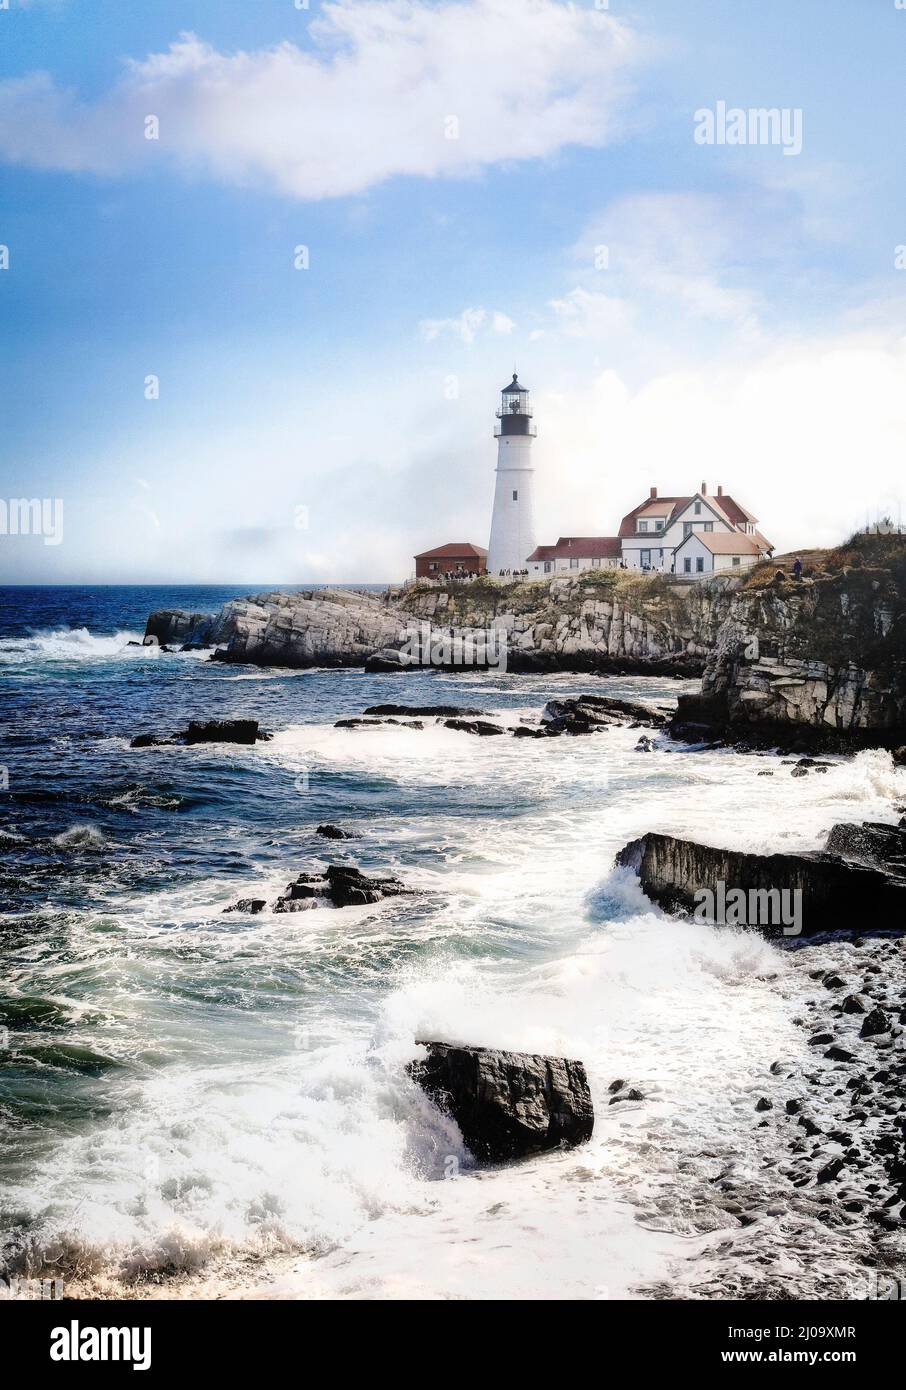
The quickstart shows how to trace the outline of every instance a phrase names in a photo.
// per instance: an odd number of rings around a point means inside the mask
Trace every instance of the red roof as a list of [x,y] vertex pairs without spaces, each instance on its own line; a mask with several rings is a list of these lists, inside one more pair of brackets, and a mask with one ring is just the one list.
[[477,558],[486,558],[488,553],[487,549],[468,542],[449,543],[416,555],[414,559],[434,559],[472,557]]
[[538,561],[559,558],[580,558],[584,559],[605,558],[619,558],[621,553],[620,541],[619,537],[561,537],[555,545],[539,546],[527,557],[529,561]]
[[754,523],[757,519],[726,493],[714,494],[696,493],[686,497],[649,497],[624,517],[619,528],[619,538],[630,538],[642,533],[637,532],[635,523],[638,516],[651,508],[651,514],[663,516],[663,509],[660,504],[667,503],[671,504],[671,509],[663,528],[666,531],[676,518],[696,497],[700,497],[718,513],[724,515],[733,526],[748,522]]
[[[647,498],[623,518],[619,530],[619,538],[630,538],[637,534],[635,525],[636,517],[650,506],[667,503],[672,505],[670,516],[666,521],[664,528],[666,530],[675,514],[692,500],[692,496],[686,497],[667,497]],[[659,506],[658,511],[662,512]]]

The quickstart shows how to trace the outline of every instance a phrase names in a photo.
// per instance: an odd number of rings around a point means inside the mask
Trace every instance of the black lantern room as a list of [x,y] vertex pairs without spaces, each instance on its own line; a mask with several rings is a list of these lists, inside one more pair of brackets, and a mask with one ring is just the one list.
[[495,428],[495,437],[514,435],[536,435],[536,428],[533,422],[528,388],[519,383],[515,371],[512,380],[501,392],[501,404],[496,413],[499,423]]

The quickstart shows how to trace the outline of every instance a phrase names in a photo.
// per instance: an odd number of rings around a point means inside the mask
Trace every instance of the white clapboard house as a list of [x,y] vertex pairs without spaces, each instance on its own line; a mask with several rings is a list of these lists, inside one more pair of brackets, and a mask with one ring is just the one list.
[[748,568],[772,553],[774,547],[758,530],[756,517],[740,505],[720,487],[710,496],[704,481],[700,490],[689,497],[659,497],[656,488],[651,488],[648,498],[624,517],[619,530],[622,565],[633,570],[651,570],[695,577],[734,572]]

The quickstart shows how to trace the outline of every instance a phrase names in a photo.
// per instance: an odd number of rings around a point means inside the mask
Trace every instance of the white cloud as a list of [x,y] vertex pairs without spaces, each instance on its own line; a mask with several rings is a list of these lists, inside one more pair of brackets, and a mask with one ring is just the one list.
[[759,298],[750,286],[759,254],[752,242],[753,211],[750,204],[712,195],[651,193],[618,198],[584,230],[573,250],[573,257],[597,283],[606,282],[608,296],[627,295],[641,302],[649,296],[692,318],[724,323],[751,331],[756,327]]
[[495,310],[491,315],[482,307],[470,307],[463,310],[460,316],[440,319],[426,319],[419,322],[419,330],[425,342],[430,342],[447,337],[459,338],[468,347],[474,342],[480,330],[485,329],[497,335],[510,335],[516,326],[513,320],[506,314]]
[[568,336],[601,339],[623,331],[630,326],[634,318],[633,305],[626,299],[602,293],[588,291],[581,287],[576,287],[564,297],[549,302],[556,316],[560,327]]
[[[411,0],[347,0],[326,6],[310,27],[313,50],[287,42],[266,50],[225,54],[187,33],[165,51],[128,64],[120,81],[96,102],[86,102],[41,71],[0,83],[0,158],[41,168],[111,175],[161,160],[174,162],[186,171],[234,183],[257,183],[295,198],[313,199],[358,193],[394,175],[467,176],[498,162],[551,156],[567,145],[602,146],[619,136],[631,69],[642,59],[642,45],[626,24],[593,9],[545,0],[464,0],[438,7]],[[160,118],[160,140],[144,139],[144,120],[150,114]]]

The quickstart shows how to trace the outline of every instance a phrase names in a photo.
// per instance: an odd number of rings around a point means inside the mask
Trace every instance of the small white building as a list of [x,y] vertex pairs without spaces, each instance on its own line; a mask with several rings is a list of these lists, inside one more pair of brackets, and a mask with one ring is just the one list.
[[679,576],[702,577],[717,574],[730,574],[750,568],[763,557],[763,551],[754,537],[739,533],[689,533],[674,550],[674,572]]
[[[652,488],[647,499],[623,518],[619,532],[622,560],[626,568],[681,573],[712,573],[719,569],[731,569],[754,563],[772,552],[774,546],[757,530],[757,519],[719,486],[715,495],[708,495],[707,485],[703,482],[700,490],[689,497],[659,497],[656,488]],[[684,552],[679,564],[679,548],[691,537],[728,537],[729,541]],[[692,561],[691,570],[685,567],[686,558]]]
[[539,545],[527,557],[525,564],[531,578],[563,573],[575,573],[586,569],[617,568],[621,562],[621,545],[619,537],[561,537],[555,545]]

